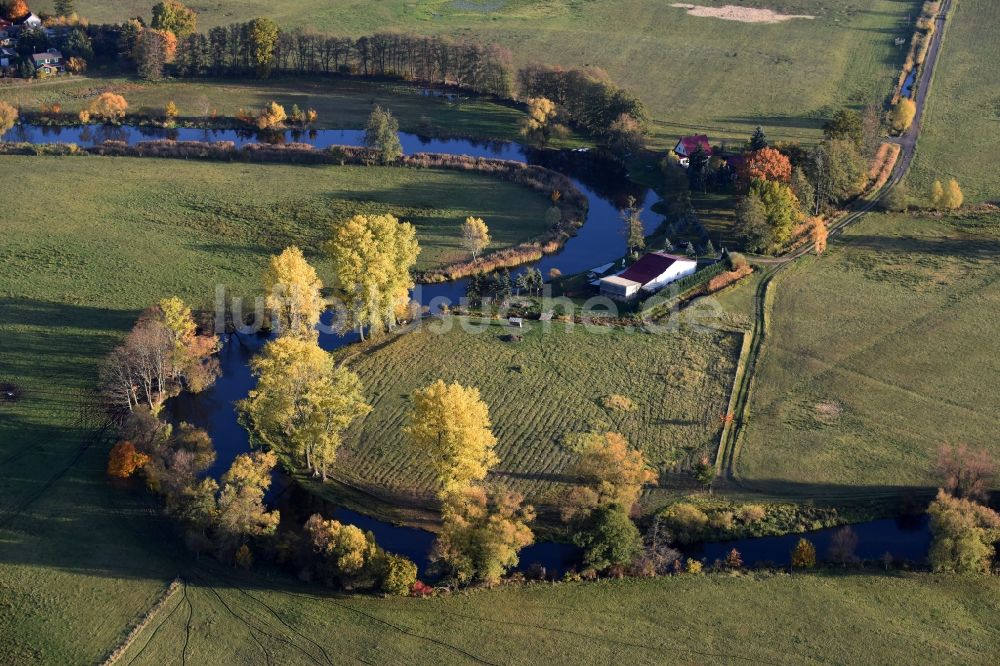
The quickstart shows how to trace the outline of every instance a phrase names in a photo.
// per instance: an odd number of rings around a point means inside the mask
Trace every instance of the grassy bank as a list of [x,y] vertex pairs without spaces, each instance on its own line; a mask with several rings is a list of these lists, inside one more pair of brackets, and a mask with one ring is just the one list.
[[954,6],[934,79],[934,93],[929,97],[913,171],[910,178],[913,194],[922,200],[928,198],[932,180],[958,178],[968,201],[1000,201],[1000,185],[995,170],[989,167],[1000,150],[1000,74],[995,64],[1000,57],[1000,45],[992,38],[993,28],[1000,20],[1000,5],[990,0],[959,0]]
[[999,453],[991,435],[997,425],[1000,346],[996,336],[999,272],[994,259],[1000,248],[1000,217],[995,214],[950,218],[872,215],[850,229],[820,258],[805,258],[783,272],[772,286],[770,326],[751,399],[751,419],[737,469],[750,486],[781,494],[828,497],[890,495],[908,486],[932,486],[936,481],[930,468],[940,443],[973,442]]
[[[412,462],[400,431],[409,408],[408,394],[439,378],[478,387],[490,409],[501,460],[494,478],[537,499],[563,486],[566,466],[574,459],[573,435],[591,429],[619,431],[645,453],[649,462],[663,469],[685,463],[691,451],[704,449],[713,453],[739,350],[740,336],[727,333],[680,331],[653,335],[597,328],[590,332],[578,324],[572,331],[555,321],[547,331],[542,322],[529,321],[524,329],[511,329],[505,322],[487,324],[450,317],[398,338],[370,353],[353,357],[349,365],[361,375],[374,411],[348,433],[336,473],[352,483],[400,493],[428,490],[428,471]],[[635,404],[632,412],[604,407],[602,399],[611,394],[625,395]],[[505,340],[513,332],[523,337],[519,343]]]
[[[174,101],[182,118],[193,121],[213,115],[232,118],[242,109],[258,109],[273,99],[290,111],[296,103],[301,109],[314,108],[318,113],[317,128],[362,129],[374,104],[391,109],[403,131],[424,134],[517,140],[523,113],[515,108],[464,95],[454,100],[422,94],[421,88],[409,85],[335,78],[307,78],[285,77],[267,81],[232,79],[203,80],[197,79],[148,82],[121,77],[86,76],[44,80],[0,88],[0,98],[28,111],[36,111],[43,105],[59,104],[64,112],[75,113],[88,106],[93,98],[105,91],[117,92],[127,98],[130,113],[161,118],[167,102]],[[563,141],[567,147],[580,145],[579,140],[571,138]]]
[[240,664],[270,659],[286,664],[359,661],[376,664],[406,662],[520,664],[796,663],[919,663],[932,653],[936,663],[989,663],[1000,647],[996,614],[999,585],[996,579],[935,577],[917,574],[891,576],[806,574],[765,577],[681,577],[650,581],[615,581],[495,590],[431,600],[381,600],[326,596],[304,589],[252,588],[231,577],[210,581],[215,588],[195,581],[140,635],[125,656],[125,663],[158,664],[185,658],[192,663]]

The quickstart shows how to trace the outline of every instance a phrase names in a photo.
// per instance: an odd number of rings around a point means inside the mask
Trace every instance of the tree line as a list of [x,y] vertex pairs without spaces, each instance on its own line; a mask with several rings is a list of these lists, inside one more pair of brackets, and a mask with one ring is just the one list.
[[[21,31],[19,47],[25,57],[55,45],[81,63],[80,72],[93,59],[132,66],[142,78],[156,80],[168,73],[181,77],[254,76],[265,78],[277,73],[339,75],[397,79],[433,85],[454,86],[504,99],[547,98],[557,106],[562,120],[584,131],[634,148],[648,118],[639,98],[615,85],[601,69],[565,69],[534,64],[515,70],[512,51],[495,43],[484,44],[471,39],[384,32],[357,37],[326,34],[304,29],[283,30],[271,19],[259,18],[197,32],[197,14],[176,0],[165,0],[154,5],[149,23],[139,16],[119,24],[89,24],[73,14],[46,20],[59,28],[51,39],[43,29]],[[36,75],[25,59],[22,76]],[[548,118],[542,117],[542,126],[556,114],[553,108]]]

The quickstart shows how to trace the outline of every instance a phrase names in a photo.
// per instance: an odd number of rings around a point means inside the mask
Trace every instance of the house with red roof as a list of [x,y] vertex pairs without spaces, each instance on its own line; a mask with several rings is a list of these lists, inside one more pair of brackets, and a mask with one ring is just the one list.
[[705,152],[707,156],[712,156],[712,148],[706,134],[681,137],[673,150],[679,158],[680,164],[685,167],[689,166],[690,160],[690,156],[696,152],[700,148]]
[[646,254],[621,273],[600,279],[599,286],[601,295],[620,301],[629,301],[641,296],[650,296],[678,279],[694,273],[697,269],[697,261],[684,257],[661,252],[653,252]]

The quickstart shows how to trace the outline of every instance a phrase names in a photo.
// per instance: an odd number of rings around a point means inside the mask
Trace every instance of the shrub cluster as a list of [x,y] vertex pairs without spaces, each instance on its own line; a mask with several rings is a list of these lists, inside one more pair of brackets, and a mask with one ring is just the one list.
[[709,540],[726,540],[801,532],[834,526],[840,522],[836,509],[802,506],[791,504],[741,504],[720,500],[680,501],[667,507],[656,517],[660,525],[665,531],[669,540],[677,544],[687,544]]

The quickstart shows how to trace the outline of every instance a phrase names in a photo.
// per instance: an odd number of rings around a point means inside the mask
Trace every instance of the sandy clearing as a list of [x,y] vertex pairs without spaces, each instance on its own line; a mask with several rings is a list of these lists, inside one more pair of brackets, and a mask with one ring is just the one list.
[[672,7],[686,9],[689,15],[700,17],[715,18],[750,23],[762,23],[773,24],[795,19],[815,19],[813,15],[784,15],[769,9],[761,9],[728,5],[720,7],[710,7],[684,3],[672,3]]

